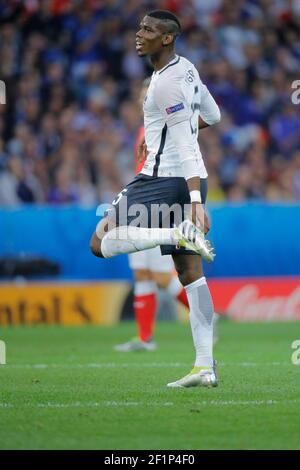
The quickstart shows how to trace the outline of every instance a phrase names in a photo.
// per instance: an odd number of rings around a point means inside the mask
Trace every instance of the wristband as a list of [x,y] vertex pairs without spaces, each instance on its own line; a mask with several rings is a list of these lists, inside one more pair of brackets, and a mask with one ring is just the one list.
[[191,202],[197,202],[202,203],[201,195],[200,191],[196,190],[194,190],[190,192],[190,196]]

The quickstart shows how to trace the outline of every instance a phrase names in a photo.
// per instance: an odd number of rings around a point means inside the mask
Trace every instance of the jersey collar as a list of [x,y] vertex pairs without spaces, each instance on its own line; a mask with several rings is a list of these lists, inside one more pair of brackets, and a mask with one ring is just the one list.
[[177,64],[179,62],[180,58],[181,57],[176,54],[174,58],[167,64],[161,69],[154,72],[155,74],[159,74],[163,73],[166,69],[172,66]]

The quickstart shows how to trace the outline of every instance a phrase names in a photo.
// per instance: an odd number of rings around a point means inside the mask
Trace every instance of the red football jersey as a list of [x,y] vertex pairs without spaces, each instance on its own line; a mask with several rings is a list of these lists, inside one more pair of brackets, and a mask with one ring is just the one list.
[[144,139],[144,127],[142,126],[139,130],[135,143],[135,160],[136,164],[135,168],[136,174],[140,173],[144,165],[145,159],[143,159],[140,163],[138,160],[138,148],[140,144]]

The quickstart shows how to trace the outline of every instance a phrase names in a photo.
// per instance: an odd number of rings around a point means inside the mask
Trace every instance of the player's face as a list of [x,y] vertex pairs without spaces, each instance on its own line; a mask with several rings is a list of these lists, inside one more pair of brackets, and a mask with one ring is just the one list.
[[141,22],[139,31],[136,34],[136,49],[139,56],[144,56],[148,55],[152,56],[158,53],[162,50],[163,46],[163,39],[165,34],[159,29],[160,20],[147,16],[145,16]]

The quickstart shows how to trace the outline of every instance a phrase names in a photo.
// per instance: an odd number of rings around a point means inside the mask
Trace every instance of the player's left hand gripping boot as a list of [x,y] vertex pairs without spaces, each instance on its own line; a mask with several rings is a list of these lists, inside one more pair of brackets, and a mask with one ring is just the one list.
[[211,241],[206,240],[203,232],[199,228],[195,226],[193,222],[187,219],[186,218],[179,226],[175,228],[175,233],[178,240],[178,246],[191,250],[200,255],[204,259],[209,262],[213,262],[215,255],[214,250],[210,242]]
[[218,380],[216,372],[216,362],[214,361],[212,368],[198,367],[194,367],[190,373],[182,378],[174,382],[168,383],[166,387],[175,388],[185,388],[199,386],[212,387],[216,387],[218,384]]

